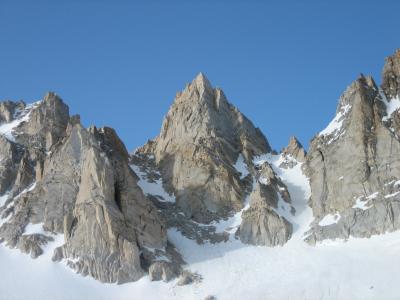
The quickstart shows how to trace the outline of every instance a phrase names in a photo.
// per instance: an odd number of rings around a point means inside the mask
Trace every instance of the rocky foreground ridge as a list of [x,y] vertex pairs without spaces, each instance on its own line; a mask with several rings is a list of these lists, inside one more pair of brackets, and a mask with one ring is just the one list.
[[229,102],[221,89],[213,87],[206,77],[201,73],[177,95],[165,118],[159,135],[130,154],[112,128],[82,127],[79,116],[70,116],[68,107],[55,93],[49,93],[40,101],[28,105],[23,102],[4,101],[0,103],[0,242],[11,248],[15,248],[36,258],[42,254],[47,244],[60,240],[60,246],[55,249],[52,260],[65,263],[79,273],[101,281],[123,283],[137,280],[148,273],[151,280],[168,280],[180,276],[179,285],[201,280],[201,275],[188,272],[183,259],[168,237],[167,231],[172,228],[198,243],[222,243],[237,239],[246,244],[269,246],[284,246],[297,228],[291,221],[296,212],[289,192],[272,161],[279,155],[279,168],[288,169],[301,165],[309,180],[312,193],[309,203],[314,215],[304,241],[312,244],[328,239],[371,236],[399,229],[400,199],[400,50],[386,60],[381,87],[370,77],[362,76],[350,85],[340,99],[336,115],[332,122],[312,140],[308,154],[294,136],[287,147],[278,155],[272,149],[263,133],[235,107]]

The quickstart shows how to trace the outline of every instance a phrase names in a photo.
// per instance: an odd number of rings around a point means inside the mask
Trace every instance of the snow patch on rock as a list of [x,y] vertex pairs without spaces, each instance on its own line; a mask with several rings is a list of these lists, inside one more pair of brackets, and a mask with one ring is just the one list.
[[5,203],[7,200],[9,196],[9,195],[10,194],[6,193],[1,196],[0,197],[0,207],[2,207]]
[[321,219],[318,224],[320,226],[327,226],[338,223],[339,219],[340,221],[341,215],[337,212],[334,214],[328,214]]
[[400,107],[400,99],[398,96],[389,100],[387,98],[383,92],[381,91],[380,93],[382,101],[383,101],[386,107],[386,116],[383,117],[382,120],[385,121],[389,120],[394,112],[398,110]]
[[35,108],[41,103],[41,101],[37,101],[37,102],[27,105],[25,109],[23,110],[17,110],[14,114],[14,120],[8,123],[1,124],[0,127],[0,135],[4,136],[9,140],[13,142],[15,142],[15,137],[13,133],[13,130],[20,125],[20,124],[29,120],[31,112]]
[[147,180],[146,173],[141,171],[140,167],[132,164],[130,166],[140,179],[138,183],[139,186],[146,195],[151,195],[155,196],[161,201],[175,203],[175,196],[169,194],[164,190],[161,177],[159,179],[152,181]]
[[25,228],[23,235],[38,234],[42,234],[46,235],[46,231],[43,228],[43,223],[39,223],[35,224],[29,223]]
[[319,136],[332,136],[327,143],[328,144],[332,143],[333,141],[337,139],[342,135],[345,133],[341,131],[343,123],[343,122],[348,113],[350,112],[351,106],[350,104],[345,104],[347,105],[342,105],[338,112],[332,121],[330,122],[326,128],[319,133]]
[[362,200],[362,197],[360,197],[356,199],[356,202],[354,206],[352,206],[352,208],[366,210],[372,207],[372,204],[371,206],[367,206],[367,202],[368,204],[369,200]]
[[234,168],[236,169],[239,174],[240,172],[240,179],[242,179],[246,177],[249,173],[247,164],[246,163],[242,154],[239,154],[238,158],[235,164],[234,163]]

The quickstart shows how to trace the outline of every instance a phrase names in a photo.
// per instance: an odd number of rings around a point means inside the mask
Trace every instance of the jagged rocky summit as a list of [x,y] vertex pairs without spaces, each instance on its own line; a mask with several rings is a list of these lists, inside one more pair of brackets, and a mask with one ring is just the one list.
[[372,77],[361,76],[348,87],[340,99],[335,117],[325,130],[321,132],[312,140],[305,169],[310,181],[312,191],[311,204],[315,219],[306,241],[313,244],[324,239],[346,238],[350,236],[359,237],[369,237],[375,234],[380,234],[400,228],[400,138],[399,126],[400,116],[399,110],[400,106],[400,50],[392,56],[387,58],[383,71],[381,88],[377,86]]
[[1,216],[0,239],[8,246],[30,254],[34,259],[43,252],[42,247],[53,240],[59,235],[63,235],[63,244],[55,250],[53,259],[58,261],[64,259],[67,264],[83,275],[89,275],[103,282],[116,282],[121,283],[139,279],[153,262],[157,262],[159,257],[168,257],[179,265],[180,258],[168,242],[164,225],[160,220],[155,207],[145,196],[137,184],[138,178],[128,165],[129,154],[113,129],[91,127],[85,130],[80,123],[79,116],[69,116],[69,109],[56,94],[48,93],[43,100],[27,106],[22,102],[4,102],[0,105],[1,119],[8,123],[1,124],[0,149],[2,158],[0,183],[1,199]]
[[168,280],[180,276],[179,285],[201,281],[201,275],[189,272],[182,257],[168,237],[168,230],[175,230],[200,244],[239,241],[245,244],[269,246],[284,246],[298,227],[294,222],[296,214],[289,191],[280,175],[303,169],[309,180],[312,194],[309,203],[314,215],[304,241],[313,244],[328,239],[371,236],[399,229],[400,197],[400,50],[386,60],[380,88],[371,77],[361,76],[348,87],[340,99],[335,117],[329,125],[312,139],[308,153],[295,137],[290,138],[288,146],[279,153],[274,152],[262,132],[234,106],[229,102],[221,89],[213,87],[206,77],[201,73],[177,95],[165,118],[159,135],[130,154],[112,128],[82,127],[79,116],[70,116],[68,107],[55,93],[48,93],[43,100],[28,105],[23,102],[4,101],[0,103],[0,242],[11,248],[17,248],[35,258],[41,255],[48,243],[57,243],[52,260],[66,264],[80,274],[105,282],[123,283],[137,280],[148,273],[150,280]]
[[228,240],[230,232],[216,233],[213,224],[238,214],[243,220],[235,234],[245,243],[274,246],[284,244],[291,235],[292,225],[277,211],[279,199],[283,199],[290,208],[290,196],[285,186],[266,161],[257,167],[254,163],[254,158],[271,153],[271,147],[262,132],[236,108],[229,102],[221,89],[212,87],[207,78],[201,72],[182,92],[178,93],[163,122],[160,134],[135,152],[132,157],[132,164],[139,169],[145,165],[157,173],[167,194],[173,198],[173,204],[165,203],[164,199],[154,201],[162,210],[169,226],[178,228],[183,234],[200,242],[207,240],[214,242]]

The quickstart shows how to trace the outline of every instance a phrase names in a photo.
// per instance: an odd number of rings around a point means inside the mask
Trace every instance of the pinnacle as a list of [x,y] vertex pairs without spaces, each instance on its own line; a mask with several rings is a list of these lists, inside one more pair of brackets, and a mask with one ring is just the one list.
[[51,102],[55,100],[61,101],[61,99],[55,92],[49,91],[49,93],[48,91],[44,97],[44,101],[47,102]]
[[303,147],[296,137],[295,136],[291,136],[289,142],[288,146],[296,146],[298,148],[303,148]]
[[212,89],[212,86],[210,82],[205,75],[201,72],[200,72],[193,81],[192,84],[194,83],[199,90],[210,89]]

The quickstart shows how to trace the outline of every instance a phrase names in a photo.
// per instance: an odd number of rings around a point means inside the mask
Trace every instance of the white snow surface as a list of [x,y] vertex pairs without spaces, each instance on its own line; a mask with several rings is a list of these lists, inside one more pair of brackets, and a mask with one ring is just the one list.
[[245,162],[244,158],[242,154],[239,154],[238,158],[235,164],[234,163],[234,168],[241,174],[240,177],[242,179],[246,177],[249,173],[247,165]]
[[343,121],[345,117],[349,111],[351,107],[351,105],[347,104],[341,107],[339,111],[334,118],[328,125],[325,129],[320,132],[319,135],[329,135],[333,134],[341,129],[343,122]]
[[14,115],[15,119],[9,123],[5,123],[0,125],[0,135],[6,136],[5,137],[9,140],[15,142],[15,138],[13,134],[13,132],[14,128],[18,127],[21,123],[29,120],[32,109],[36,107],[40,104],[41,100],[31,104],[28,104],[24,110],[17,110]]
[[366,210],[372,207],[373,206],[367,206],[367,205],[369,201],[370,200],[363,200],[365,201],[361,200],[361,198],[357,198],[356,201],[355,205],[351,207],[354,208],[358,208],[364,210]]
[[387,198],[391,198],[399,194],[400,194],[400,191],[396,191],[398,192],[395,192],[391,194],[386,195],[383,197]]
[[25,228],[23,235],[38,234],[46,234],[46,233],[43,228],[43,223],[39,223],[35,224],[29,223]]
[[328,226],[334,224],[335,224],[340,220],[341,216],[337,211],[335,214],[328,214],[322,218],[318,224],[320,226]]
[[157,196],[160,201],[171,202],[175,202],[175,198],[174,195],[169,195],[164,189],[162,183],[162,179],[157,180],[153,182],[146,180],[146,173],[142,172],[140,169],[140,167],[132,164],[130,166],[134,172],[138,175],[139,179],[140,179],[138,183],[139,186],[147,196],[149,193],[150,195]]
[[2,207],[5,203],[7,200],[9,196],[9,195],[10,194],[6,193],[1,196],[0,197],[0,207]]
[[[83,277],[76,274],[63,263],[52,263],[51,258],[54,248],[64,242],[62,236],[46,247],[45,254],[34,260],[16,250],[0,246],[0,263],[3,274],[0,286],[0,299],[52,299],[61,300],[72,299],[76,300],[85,299],[107,300],[112,299],[143,299],[147,300],[180,299],[192,299],[201,300],[210,295],[216,296],[218,300],[229,299],[274,299],[278,300],[299,299],[317,300],[322,299],[398,299],[400,292],[400,286],[392,280],[400,276],[400,231],[365,239],[350,238],[347,242],[339,241],[324,242],[312,247],[303,242],[303,233],[308,230],[313,217],[307,202],[310,192],[308,181],[301,171],[301,163],[288,170],[278,168],[282,157],[275,155],[266,155],[256,159],[255,162],[269,161],[287,186],[291,194],[293,205],[298,213],[289,220],[294,224],[293,237],[285,246],[272,248],[244,245],[240,241],[233,239],[225,243],[199,245],[194,241],[184,237],[175,229],[168,229],[168,236],[182,254],[187,263],[187,268],[202,275],[203,282],[181,287],[176,285],[176,280],[169,283],[150,282],[147,276],[136,282],[121,285],[100,283],[89,277]],[[232,222],[219,223],[222,231],[224,226],[232,226]],[[240,221],[239,214],[231,218],[236,221]]]
[[386,121],[391,118],[391,115],[400,108],[400,99],[398,96],[389,100],[386,97],[383,93],[384,92],[381,92],[382,100],[385,103],[386,107],[386,116],[385,116],[381,119],[384,121]]

